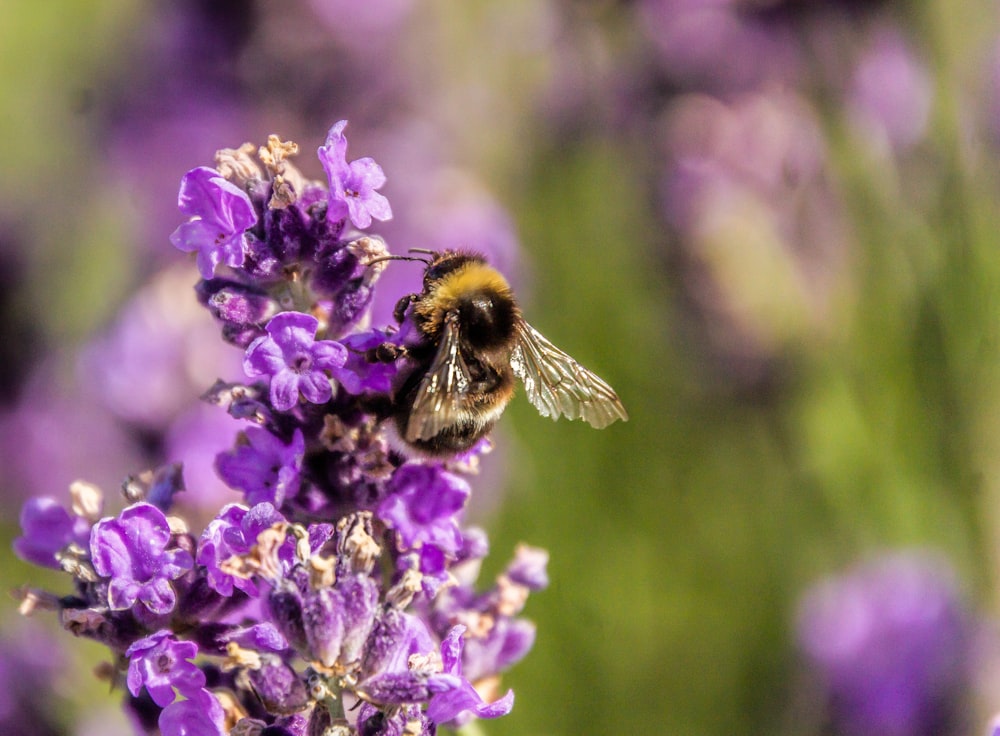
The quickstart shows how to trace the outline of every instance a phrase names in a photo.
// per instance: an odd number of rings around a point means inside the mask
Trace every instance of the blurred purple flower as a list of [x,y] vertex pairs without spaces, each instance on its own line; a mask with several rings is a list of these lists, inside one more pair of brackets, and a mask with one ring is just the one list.
[[325,144],[319,148],[318,154],[329,181],[330,211],[328,218],[341,217],[348,214],[355,227],[362,229],[369,227],[373,218],[384,221],[392,218],[392,210],[386,197],[376,191],[385,184],[386,178],[380,166],[370,156],[348,163],[346,159],[347,140],[343,133],[348,121],[342,120],[330,129]]
[[174,702],[166,707],[159,716],[159,725],[161,736],[225,736],[227,732],[224,724],[225,714],[221,705],[212,693],[202,688],[194,693],[187,699]]
[[[58,367],[53,360],[36,368],[18,404],[7,413],[0,416],[0,474],[9,493],[49,495],[56,489],[63,489],[81,477],[102,487],[114,487],[121,482],[123,469],[143,468],[144,461],[131,439],[101,404],[87,384],[77,391],[63,390],[58,379]],[[72,438],[72,441],[53,441],[58,437]]]
[[428,705],[427,716],[435,723],[439,724],[454,721],[464,713],[469,712],[480,718],[495,718],[505,715],[512,710],[515,695],[511,689],[501,698],[491,703],[486,703],[468,680],[462,677],[462,657],[466,627],[462,625],[455,625],[448,633],[441,645],[441,655],[445,673],[460,678],[462,683],[457,687],[434,695]]
[[22,508],[20,515],[22,535],[14,540],[14,550],[20,558],[38,565],[60,570],[60,565],[56,555],[71,544],[75,544],[85,550],[89,540],[91,522],[81,517],[71,514],[54,499],[46,497],[28,499]]
[[243,366],[248,376],[267,376],[270,380],[270,398],[273,408],[286,412],[298,403],[300,394],[311,403],[322,404],[330,400],[332,392],[328,371],[335,372],[344,365],[347,358],[347,349],[338,342],[326,340],[315,341],[319,321],[313,316],[297,312],[281,312],[267,323],[267,335],[257,338],[248,346]]
[[405,549],[415,549],[424,544],[433,544],[447,554],[453,555],[461,548],[462,541],[458,520],[470,492],[468,484],[460,478],[436,465],[408,462],[397,468],[392,477],[389,496],[382,502],[377,511],[378,515],[390,528],[395,529]]
[[6,630],[0,640],[0,732],[6,736],[63,736],[66,732],[58,715],[67,705],[56,687],[57,679],[67,666],[65,654],[48,631],[33,623],[23,622]]
[[508,566],[506,570],[507,577],[513,582],[534,591],[540,591],[548,586],[549,582],[546,568],[549,560],[549,554],[547,550],[522,544],[515,549],[515,558]]
[[850,736],[942,736],[954,732],[962,698],[969,688],[972,621],[963,603],[952,571],[944,559],[922,551],[886,555],[818,584],[805,595],[800,607],[797,627],[799,645],[826,692],[832,718],[839,731]]
[[752,3],[744,3],[737,0],[643,0],[638,5],[639,27],[652,41],[658,54],[661,70],[683,88],[722,91],[747,90],[768,81],[791,83],[803,75],[803,59],[792,27],[777,13],[756,13]]
[[257,215],[247,194],[232,183],[223,178],[214,168],[198,167],[184,175],[178,197],[178,208],[192,219],[178,227],[169,238],[174,246],[185,252],[197,252],[198,269],[204,279],[212,278],[219,263],[238,268],[243,264],[246,247],[246,231],[257,223]]
[[685,257],[678,259],[687,296],[684,303],[708,358],[723,375],[725,385],[752,388],[770,381],[784,346],[822,338],[833,310],[832,300],[839,294],[837,287],[846,276],[850,242],[847,220],[828,168],[825,142],[817,115],[807,100],[790,91],[742,95],[731,103],[697,94],[678,97],[667,115],[663,143],[667,161],[662,181],[663,215]]
[[126,610],[141,602],[153,614],[167,614],[174,608],[176,597],[170,581],[179,577],[192,568],[193,560],[188,552],[182,549],[167,549],[171,539],[171,532],[163,512],[151,504],[139,503],[124,509],[117,518],[106,517],[94,526],[90,539],[90,549],[94,568],[100,576],[110,579],[108,585],[108,602],[111,610]]
[[[376,44],[385,36],[389,36],[403,25],[409,16],[415,4],[415,0],[380,0],[376,2],[359,4],[351,0],[310,0],[309,4],[319,19],[338,40],[353,47],[364,47]],[[357,48],[354,53],[363,53],[364,48]],[[350,17],[350,23],[344,23],[345,17]]]
[[491,673],[504,671],[522,659],[532,649],[536,636],[536,626],[532,621],[500,615],[486,634],[478,637],[467,637],[464,646],[464,671],[469,680],[474,682],[486,677]]
[[849,101],[857,123],[868,134],[884,140],[893,150],[906,150],[921,140],[928,125],[933,93],[932,81],[926,68],[920,63],[901,32],[895,28],[884,28],[877,31],[858,63],[849,94]]
[[297,489],[305,450],[305,443],[301,429],[296,429],[290,443],[286,446],[278,437],[259,427],[251,427],[242,433],[234,448],[217,456],[216,467],[219,474],[230,487],[243,491],[248,504],[254,505],[266,502],[280,508],[286,497]]
[[216,509],[221,505],[236,499],[234,491],[225,484],[215,471],[215,460],[218,454],[231,447],[236,436],[243,423],[235,422],[232,417],[217,407],[203,402],[199,402],[169,424],[163,439],[163,458],[183,458],[183,471],[187,492],[178,497],[179,504],[187,508]]
[[193,299],[177,299],[177,294],[188,289],[193,275],[191,268],[173,268],[162,272],[152,279],[127,302],[110,328],[86,345],[79,358],[77,368],[80,384],[93,386],[106,408],[116,416],[149,432],[164,432],[175,418],[195,404],[207,385],[219,377],[230,379],[239,376],[239,362],[236,352],[219,340],[217,324]]
[[198,647],[194,642],[177,640],[170,630],[161,630],[132,644],[126,652],[129,662],[127,676],[127,686],[132,695],[138,697],[144,686],[155,703],[163,708],[175,701],[174,687],[184,697],[193,697],[206,683],[205,673],[190,661],[198,654]]

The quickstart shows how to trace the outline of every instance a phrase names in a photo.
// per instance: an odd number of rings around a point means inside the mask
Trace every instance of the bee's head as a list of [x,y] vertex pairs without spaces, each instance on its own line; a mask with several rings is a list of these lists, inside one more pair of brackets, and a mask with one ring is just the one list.
[[433,284],[440,281],[445,277],[472,264],[486,265],[486,259],[479,255],[467,252],[451,250],[432,253],[433,257],[425,270],[423,278],[424,289],[429,290]]

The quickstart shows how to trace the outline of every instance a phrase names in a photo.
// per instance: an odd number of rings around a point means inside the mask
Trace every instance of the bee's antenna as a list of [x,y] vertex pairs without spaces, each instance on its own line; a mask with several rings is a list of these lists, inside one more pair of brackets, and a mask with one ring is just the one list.
[[421,258],[399,255],[390,254],[390,255],[381,256],[367,261],[366,266],[371,266],[378,263],[395,260],[406,261],[416,261],[427,264],[427,261]]
[[427,255],[432,256],[432,257],[438,255],[437,251],[429,249],[419,248],[409,248],[407,252],[415,253],[419,253]]

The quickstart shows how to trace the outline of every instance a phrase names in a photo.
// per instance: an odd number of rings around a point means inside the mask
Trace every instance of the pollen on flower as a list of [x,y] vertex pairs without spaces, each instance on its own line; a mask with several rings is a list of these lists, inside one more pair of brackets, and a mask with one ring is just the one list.
[[245,142],[237,148],[224,148],[217,151],[215,155],[215,167],[222,177],[236,184],[244,186],[249,182],[259,181],[263,179],[263,174],[257,162],[253,157],[256,147],[251,142]]
[[226,657],[220,661],[220,666],[223,671],[229,671],[243,669],[248,669],[259,670],[262,665],[260,654],[252,650],[241,647],[237,642],[230,642],[226,644]]
[[305,180],[301,173],[286,159],[299,153],[299,145],[291,141],[281,141],[278,136],[273,134],[268,137],[267,146],[261,146],[258,152],[258,156],[272,180],[272,193],[267,205],[271,209],[283,209],[293,204],[299,192],[304,191]]
[[71,483],[69,491],[72,501],[72,509],[73,513],[92,522],[96,521],[101,515],[104,503],[104,495],[100,488],[93,484],[78,480]]
[[297,143],[290,141],[283,141],[276,135],[272,134],[268,138],[266,146],[259,147],[258,157],[271,175],[280,175],[284,173],[287,158],[298,154],[299,148]]
[[527,587],[514,583],[505,575],[500,575],[497,579],[497,587],[498,595],[497,610],[501,615],[512,616],[519,614],[527,601],[530,591]]

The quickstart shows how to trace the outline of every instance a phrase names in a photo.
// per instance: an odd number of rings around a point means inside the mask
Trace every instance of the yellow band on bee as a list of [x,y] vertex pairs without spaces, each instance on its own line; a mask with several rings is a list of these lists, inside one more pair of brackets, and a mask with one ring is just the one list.
[[505,278],[496,270],[488,265],[481,263],[471,262],[445,275],[435,287],[434,292],[435,301],[446,311],[456,305],[460,299],[474,292],[482,291],[498,293],[502,296],[511,297],[511,289]]

